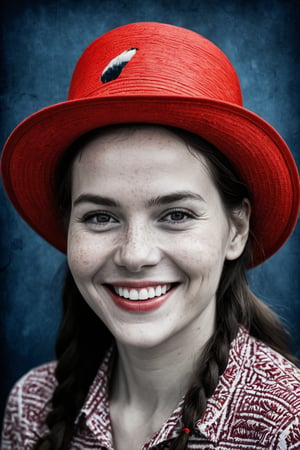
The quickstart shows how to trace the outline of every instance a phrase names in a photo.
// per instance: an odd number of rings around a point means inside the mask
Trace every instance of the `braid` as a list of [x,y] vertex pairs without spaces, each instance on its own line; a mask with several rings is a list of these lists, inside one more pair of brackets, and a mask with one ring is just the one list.
[[246,247],[243,257],[235,261],[226,261],[217,294],[216,328],[214,334],[208,341],[199,358],[195,375],[194,382],[185,396],[182,417],[183,429],[172,445],[171,450],[186,450],[189,436],[184,427],[194,430],[196,422],[202,418],[205,412],[208,400],[216,389],[220,377],[225,370],[228,362],[230,346],[237,333],[240,326],[244,326],[250,334],[268,345],[299,367],[299,360],[289,353],[288,336],[286,331],[274,313],[253,294],[249,288],[246,276],[247,261],[251,255],[251,245],[250,240]]
[[[49,429],[49,433],[37,442],[35,450],[66,450],[69,446],[73,433],[74,422],[83,404],[85,397],[107,349],[112,342],[112,338],[110,333],[82,298],[68,270],[63,295],[64,313],[56,345],[57,363],[55,374],[58,383],[52,398],[51,410],[46,419],[46,423]],[[97,348],[97,353],[93,352],[93,342],[102,342]]]
[[[182,422],[192,433],[195,428],[196,422],[203,417],[206,409],[208,399],[211,397],[217,386],[220,377],[226,368],[228,362],[230,345],[232,341],[236,336],[239,326],[239,313],[236,307],[235,297],[233,295],[229,287],[223,296],[219,290],[217,297],[217,305],[216,328],[214,333],[205,346],[198,361],[193,382],[185,397],[182,415]],[[187,448],[189,434],[183,428],[181,432],[174,442],[171,448],[173,450],[183,450]],[[221,281],[220,287],[223,287]]]

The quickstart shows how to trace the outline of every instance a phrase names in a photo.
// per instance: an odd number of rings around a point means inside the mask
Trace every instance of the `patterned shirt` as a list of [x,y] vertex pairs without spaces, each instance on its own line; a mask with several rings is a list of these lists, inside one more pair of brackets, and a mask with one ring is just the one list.
[[[221,377],[213,395],[208,401],[206,411],[202,419],[198,421],[196,430],[189,438],[188,449],[222,450],[265,449],[271,450],[300,449],[300,371],[291,363],[261,342],[250,336],[242,327],[231,346],[227,368]],[[47,433],[45,418],[49,410],[49,403],[56,383],[54,375],[55,361],[34,369],[17,382],[10,395],[6,410],[1,450],[31,450],[39,437]],[[70,448],[75,450],[98,449],[114,450],[109,410],[108,389],[113,353],[109,350],[97,374],[75,423],[75,430]],[[143,446],[142,450],[169,450],[172,441],[178,434],[182,426],[180,422],[183,403],[183,399],[169,418],[149,441]]]

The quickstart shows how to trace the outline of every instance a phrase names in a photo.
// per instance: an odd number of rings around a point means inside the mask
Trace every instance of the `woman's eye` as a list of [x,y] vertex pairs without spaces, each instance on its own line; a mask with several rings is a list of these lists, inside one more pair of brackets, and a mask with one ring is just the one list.
[[82,219],[82,222],[94,225],[105,225],[115,223],[118,221],[110,214],[105,212],[96,212],[94,213],[89,213],[85,215]]
[[190,213],[186,211],[176,210],[172,211],[171,211],[164,215],[160,220],[161,222],[176,223],[182,223],[188,220],[193,218],[193,215]]

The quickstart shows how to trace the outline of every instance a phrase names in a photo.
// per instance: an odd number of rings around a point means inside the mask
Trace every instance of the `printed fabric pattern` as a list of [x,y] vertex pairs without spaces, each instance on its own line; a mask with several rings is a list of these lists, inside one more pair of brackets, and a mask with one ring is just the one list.
[[[195,433],[190,436],[188,450],[235,450],[264,450],[293,450],[300,449],[300,370],[280,355],[259,341],[249,335],[245,329],[241,328],[231,346],[227,368],[221,377],[213,396],[209,399],[204,417],[198,421]],[[54,373],[56,362],[51,362],[32,370],[17,382],[12,390],[7,404],[2,437],[1,450],[31,450],[38,438],[47,433],[45,419],[50,408],[51,397],[56,384]],[[75,423],[75,430],[71,446],[73,450],[93,449],[114,450],[109,412],[108,387],[112,361],[112,348],[107,354],[97,374]],[[181,418],[183,399],[155,435],[140,450],[168,450],[182,427]]]

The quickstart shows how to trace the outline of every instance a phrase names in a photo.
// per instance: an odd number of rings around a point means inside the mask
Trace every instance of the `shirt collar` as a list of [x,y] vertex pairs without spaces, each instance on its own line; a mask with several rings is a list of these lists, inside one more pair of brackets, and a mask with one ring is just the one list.
[[[230,347],[228,364],[220,379],[212,397],[208,400],[206,410],[204,416],[197,423],[197,427],[200,435],[204,436],[207,440],[215,444],[217,443],[221,432],[224,432],[224,425],[223,421],[224,413],[229,406],[232,391],[236,389],[240,379],[239,375],[243,368],[249,336],[247,332],[244,328],[240,328],[236,337],[233,341]],[[109,411],[109,383],[114,357],[114,346],[112,346],[107,353],[90,388],[85,402],[76,420],[75,424],[79,424],[80,420],[84,420],[86,425],[97,438],[101,440],[102,445],[112,449],[112,432]],[[151,440],[151,445],[157,445],[164,440],[170,439],[177,436],[182,425],[180,420],[182,412],[183,399],[162,427]]]
[[[113,448],[112,432],[109,411],[109,385],[116,347],[112,346],[108,351],[89,390],[86,400],[76,420],[75,425],[79,426],[83,421],[100,443],[108,448]],[[154,435],[149,443],[150,448],[166,440],[174,438],[178,435],[180,428],[180,421],[184,399],[182,399],[169,418],[163,425],[159,431]]]
[[109,383],[114,357],[114,346],[111,346],[107,352],[102,363],[90,388],[84,404],[79,413],[74,425],[78,425],[85,421],[85,425],[90,429],[93,434],[100,439],[103,446],[107,446],[107,448],[112,448],[112,432],[109,411]]
[[215,444],[219,441],[220,434],[224,432],[224,419],[226,411],[229,407],[232,397],[232,392],[235,391],[240,382],[240,374],[243,370],[248,346],[249,336],[248,332],[242,327],[238,331],[236,338],[232,342],[230,347],[228,364],[225,370],[219,379],[217,386],[212,396],[208,400],[205,413],[202,418],[197,423],[198,431],[209,441]]

